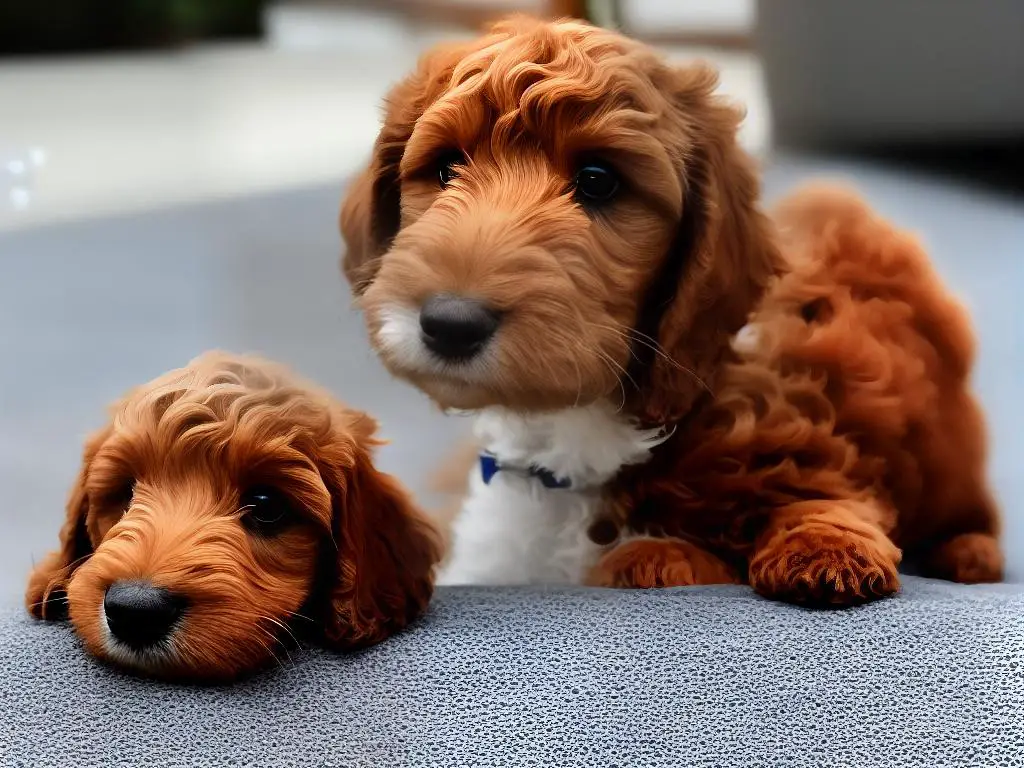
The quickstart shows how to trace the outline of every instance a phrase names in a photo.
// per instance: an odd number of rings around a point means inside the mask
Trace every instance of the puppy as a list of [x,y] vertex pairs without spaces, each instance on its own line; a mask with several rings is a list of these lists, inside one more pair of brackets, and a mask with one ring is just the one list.
[[718,75],[707,66],[672,67],[639,42],[579,23],[513,19],[472,42],[438,48],[391,92],[370,163],[343,203],[340,222],[347,248],[342,265],[364,312],[372,343],[386,366],[446,408],[475,411],[483,453],[453,527],[454,539],[442,579],[475,583],[562,582],[628,587],[747,582],[764,596],[810,604],[849,605],[894,593],[903,549],[921,556],[924,573],[965,582],[998,580],[1002,569],[997,513],[984,478],[985,440],[981,416],[967,386],[974,346],[965,314],[943,287],[918,244],[880,219],[847,190],[818,188],[796,194],[772,220],[760,207],[758,175],[735,137],[743,113],[714,94]]
[[428,603],[440,548],[437,537],[397,481],[373,468],[375,422],[365,414],[345,408],[324,392],[300,382],[281,367],[255,358],[211,352],[128,393],[112,410],[110,422],[88,440],[60,534],[60,546],[31,573],[26,600],[32,616],[45,619],[69,618],[89,651],[101,658],[153,676],[218,680],[233,677],[271,661],[279,644],[299,630],[312,633],[328,647],[347,649],[377,643],[413,620]]

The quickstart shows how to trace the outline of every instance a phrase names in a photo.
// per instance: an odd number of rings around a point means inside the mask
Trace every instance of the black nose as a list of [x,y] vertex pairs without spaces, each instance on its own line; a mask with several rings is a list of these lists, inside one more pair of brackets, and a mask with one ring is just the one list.
[[104,598],[104,607],[107,623],[112,634],[122,643],[139,650],[155,645],[166,637],[184,609],[184,601],[167,590],[139,581],[118,581],[109,587]]
[[430,298],[423,305],[420,312],[420,324],[424,344],[438,356],[452,360],[466,359],[476,354],[494,334],[500,322],[500,314],[478,300],[447,295],[438,295]]

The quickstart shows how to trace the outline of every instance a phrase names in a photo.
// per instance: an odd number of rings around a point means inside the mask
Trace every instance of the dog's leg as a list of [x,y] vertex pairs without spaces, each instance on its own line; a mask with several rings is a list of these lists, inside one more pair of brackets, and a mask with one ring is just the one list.
[[898,567],[902,554],[875,521],[882,515],[870,502],[822,500],[796,503],[779,508],[772,513],[767,526],[757,540],[749,568],[749,581],[756,591],[767,597],[802,604],[838,607],[863,603],[895,593],[899,588]]
[[739,576],[731,567],[714,555],[687,541],[673,538],[645,538],[631,539],[615,547],[605,554],[589,573],[586,583],[591,586],[627,588],[641,588],[741,583]]
[[922,575],[964,583],[987,583],[1001,581],[1003,577],[1004,559],[1000,545],[995,535],[989,532],[972,532],[957,535],[940,542],[927,553],[921,563]]
[[[937,536],[934,532],[913,550],[919,556],[922,575],[964,583],[986,583],[1002,581],[1004,568],[1004,556],[999,541],[1000,515],[996,504],[986,486],[982,464],[978,462],[972,471],[955,474],[951,471],[944,475],[959,481],[948,486],[946,494],[931,499],[928,508],[930,522],[940,521],[942,525]],[[975,427],[975,445],[983,440],[980,427]],[[970,431],[972,424],[966,418],[962,423]]]

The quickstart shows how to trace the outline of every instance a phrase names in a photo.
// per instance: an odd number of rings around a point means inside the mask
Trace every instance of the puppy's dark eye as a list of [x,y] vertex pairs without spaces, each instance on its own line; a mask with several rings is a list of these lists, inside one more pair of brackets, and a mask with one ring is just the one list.
[[275,488],[264,486],[258,486],[246,490],[241,497],[242,522],[246,527],[255,532],[265,535],[271,535],[282,529],[291,521],[293,514],[291,507],[286,497]]
[[453,150],[440,155],[437,163],[439,184],[442,189],[447,187],[450,182],[458,175],[458,167],[466,164],[465,157],[461,152]]
[[620,185],[618,177],[612,169],[605,165],[598,163],[588,163],[578,171],[573,181],[574,193],[576,201],[584,205],[600,205],[611,201],[619,190]]

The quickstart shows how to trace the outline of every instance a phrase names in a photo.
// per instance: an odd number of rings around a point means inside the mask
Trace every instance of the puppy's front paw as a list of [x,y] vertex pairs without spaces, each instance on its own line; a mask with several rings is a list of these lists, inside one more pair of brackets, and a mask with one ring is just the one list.
[[586,583],[591,586],[623,588],[642,588],[688,586],[704,584],[733,584],[741,582],[731,567],[714,555],[687,541],[668,538],[645,538],[631,540],[617,546],[604,555],[588,576]]
[[773,535],[756,551],[749,568],[749,580],[754,589],[766,597],[804,605],[842,607],[860,604],[894,594],[899,588],[898,565],[901,551],[880,531],[873,536],[820,522],[812,522],[793,528],[780,530]]

